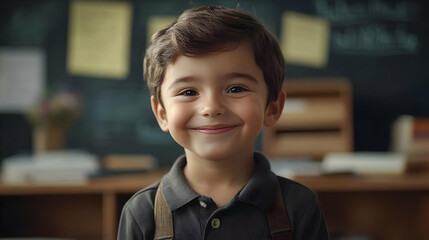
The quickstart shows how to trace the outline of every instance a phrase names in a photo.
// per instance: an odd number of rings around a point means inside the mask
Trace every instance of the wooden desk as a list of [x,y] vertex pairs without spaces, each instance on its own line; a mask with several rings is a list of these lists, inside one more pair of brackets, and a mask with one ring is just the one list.
[[317,192],[327,221],[328,227],[330,232],[344,232],[364,234],[374,237],[370,239],[385,240],[428,239],[429,233],[429,174],[416,174],[400,176],[334,176],[312,177],[298,177],[295,180],[309,187],[316,192]]
[[[115,240],[116,236],[118,218],[123,205],[130,196],[140,189],[160,179],[167,171],[160,171],[148,174],[114,177],[92,180],[89,184],[80,186],[33,186],[29,185],[11,186],[0,184],[0,237],[28,237],[32,236],[63,237],[79,240]],[[377,177],[332,176],[314,177],[300,177],[295,179],[317,192],[327,219],[329,231],[345,231],[355,233],[362,233],[375,236],[377,240],[424,239],[429,235],[429,230],[427,226],[429,222],[429,175],[419,174],[403,176]]]
[[54,186],[10,185],[0,184],[0,237],[56,237],[71,238],[77,240],[116,240],[117,225],[120,212],[125,201],[134,193],[160,179],[167,171],[158,171],[152,173],[136,175],[110,177],[91,180],[88,184],[84,185]]

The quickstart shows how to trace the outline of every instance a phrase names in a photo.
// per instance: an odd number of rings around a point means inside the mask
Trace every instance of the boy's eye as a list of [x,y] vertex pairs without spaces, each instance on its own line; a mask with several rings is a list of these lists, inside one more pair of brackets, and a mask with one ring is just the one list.
[[243,87],[239,86],[234,86],[230,88],[229,88],[227,92],[228,93],[237,93],[246,91],[247,90]]
[[180,94],[177,95],[190,96],[195,96],[199,94],[194,90],[190,89],[185,89],[187,90],[184,90],[178,93]]

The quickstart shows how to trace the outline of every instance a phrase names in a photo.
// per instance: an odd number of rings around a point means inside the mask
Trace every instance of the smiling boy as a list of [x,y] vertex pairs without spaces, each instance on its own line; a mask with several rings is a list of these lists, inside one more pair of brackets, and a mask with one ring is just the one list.
[[151,100],[152,109],[161,129],[170,133],[174,140],[184,148],[185,155],[178,158],[168,174],[159,182],[136,193],[123,207],[117,239],[319,239],[328,239],[326,225],[315,194],[302,185],[287,179],[275,176],[271,171],[268,161],[262,154],[254,152],[254,142],[263,127],[274,126],[282,113],[285,97],[282,87],[284,72],[284,61],[276,39],[256,20],[246,13],[221,7],[200,7],[187,10],[170,26],[158,32],[153,36],[144,61],[144,75],[152,95]]

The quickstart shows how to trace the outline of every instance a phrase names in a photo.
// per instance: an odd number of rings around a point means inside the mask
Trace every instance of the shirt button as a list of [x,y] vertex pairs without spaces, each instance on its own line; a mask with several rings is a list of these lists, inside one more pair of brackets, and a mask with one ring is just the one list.
[[207,204],[205,202],[201,201],[198,203],[202,206],[200,207],[206,208],[207,206]]
[[220,227],[220,219],[216,218],[214,218],[213,220],[212,218],[211,224],[212,228],[217,229]]

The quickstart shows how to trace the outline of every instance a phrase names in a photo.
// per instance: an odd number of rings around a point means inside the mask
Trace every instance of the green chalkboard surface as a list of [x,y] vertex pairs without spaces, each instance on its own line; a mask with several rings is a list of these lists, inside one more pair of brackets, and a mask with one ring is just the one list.
[[[150,108],[149,95],[142,77],[142,64],[146,43],[147,20],[154,15],[179,15],[184,9],[201,5],[221,5],[240,9],[251,13],[260,19],[275,35],[280,36],[282,15],[286,10],[324,17],[330,21],[330,40],[329,61],[325,68],[313,68],[290,64],[286,65],[286,77],[290,79],[314,77],[347,77],[353,86],[353,108],[355,139],[355,150],[387,150],[390,142],[390,126],[394,119],[403,113],[418,116],[429,116],[429,50],[428,4],[422,0],[346,0],[275,0],[261,1],[253,0],[195,1],[173,0],[129,0],[133,7],[130,65],[130,75],[123,80],[107,79],[70,75],[66,69],[66,62],[68,23],[70,0],[5,0],[0,3],[0,47],[16,48],[25,47],[37,47],[46,51],[46,84],[49,89],[70,88],[80,92],[86,105],[81,117],[68,133],[67,146],[71,148],[83,148],[101,156],[112,153],[137,154],[154,154],[162,165],[169,165],[183,151],[168,135],[160,130]],[[1,157],[12,153],[10,149],[0,148]],[[7,118],[5,114],[0,114],[0,118]]]

